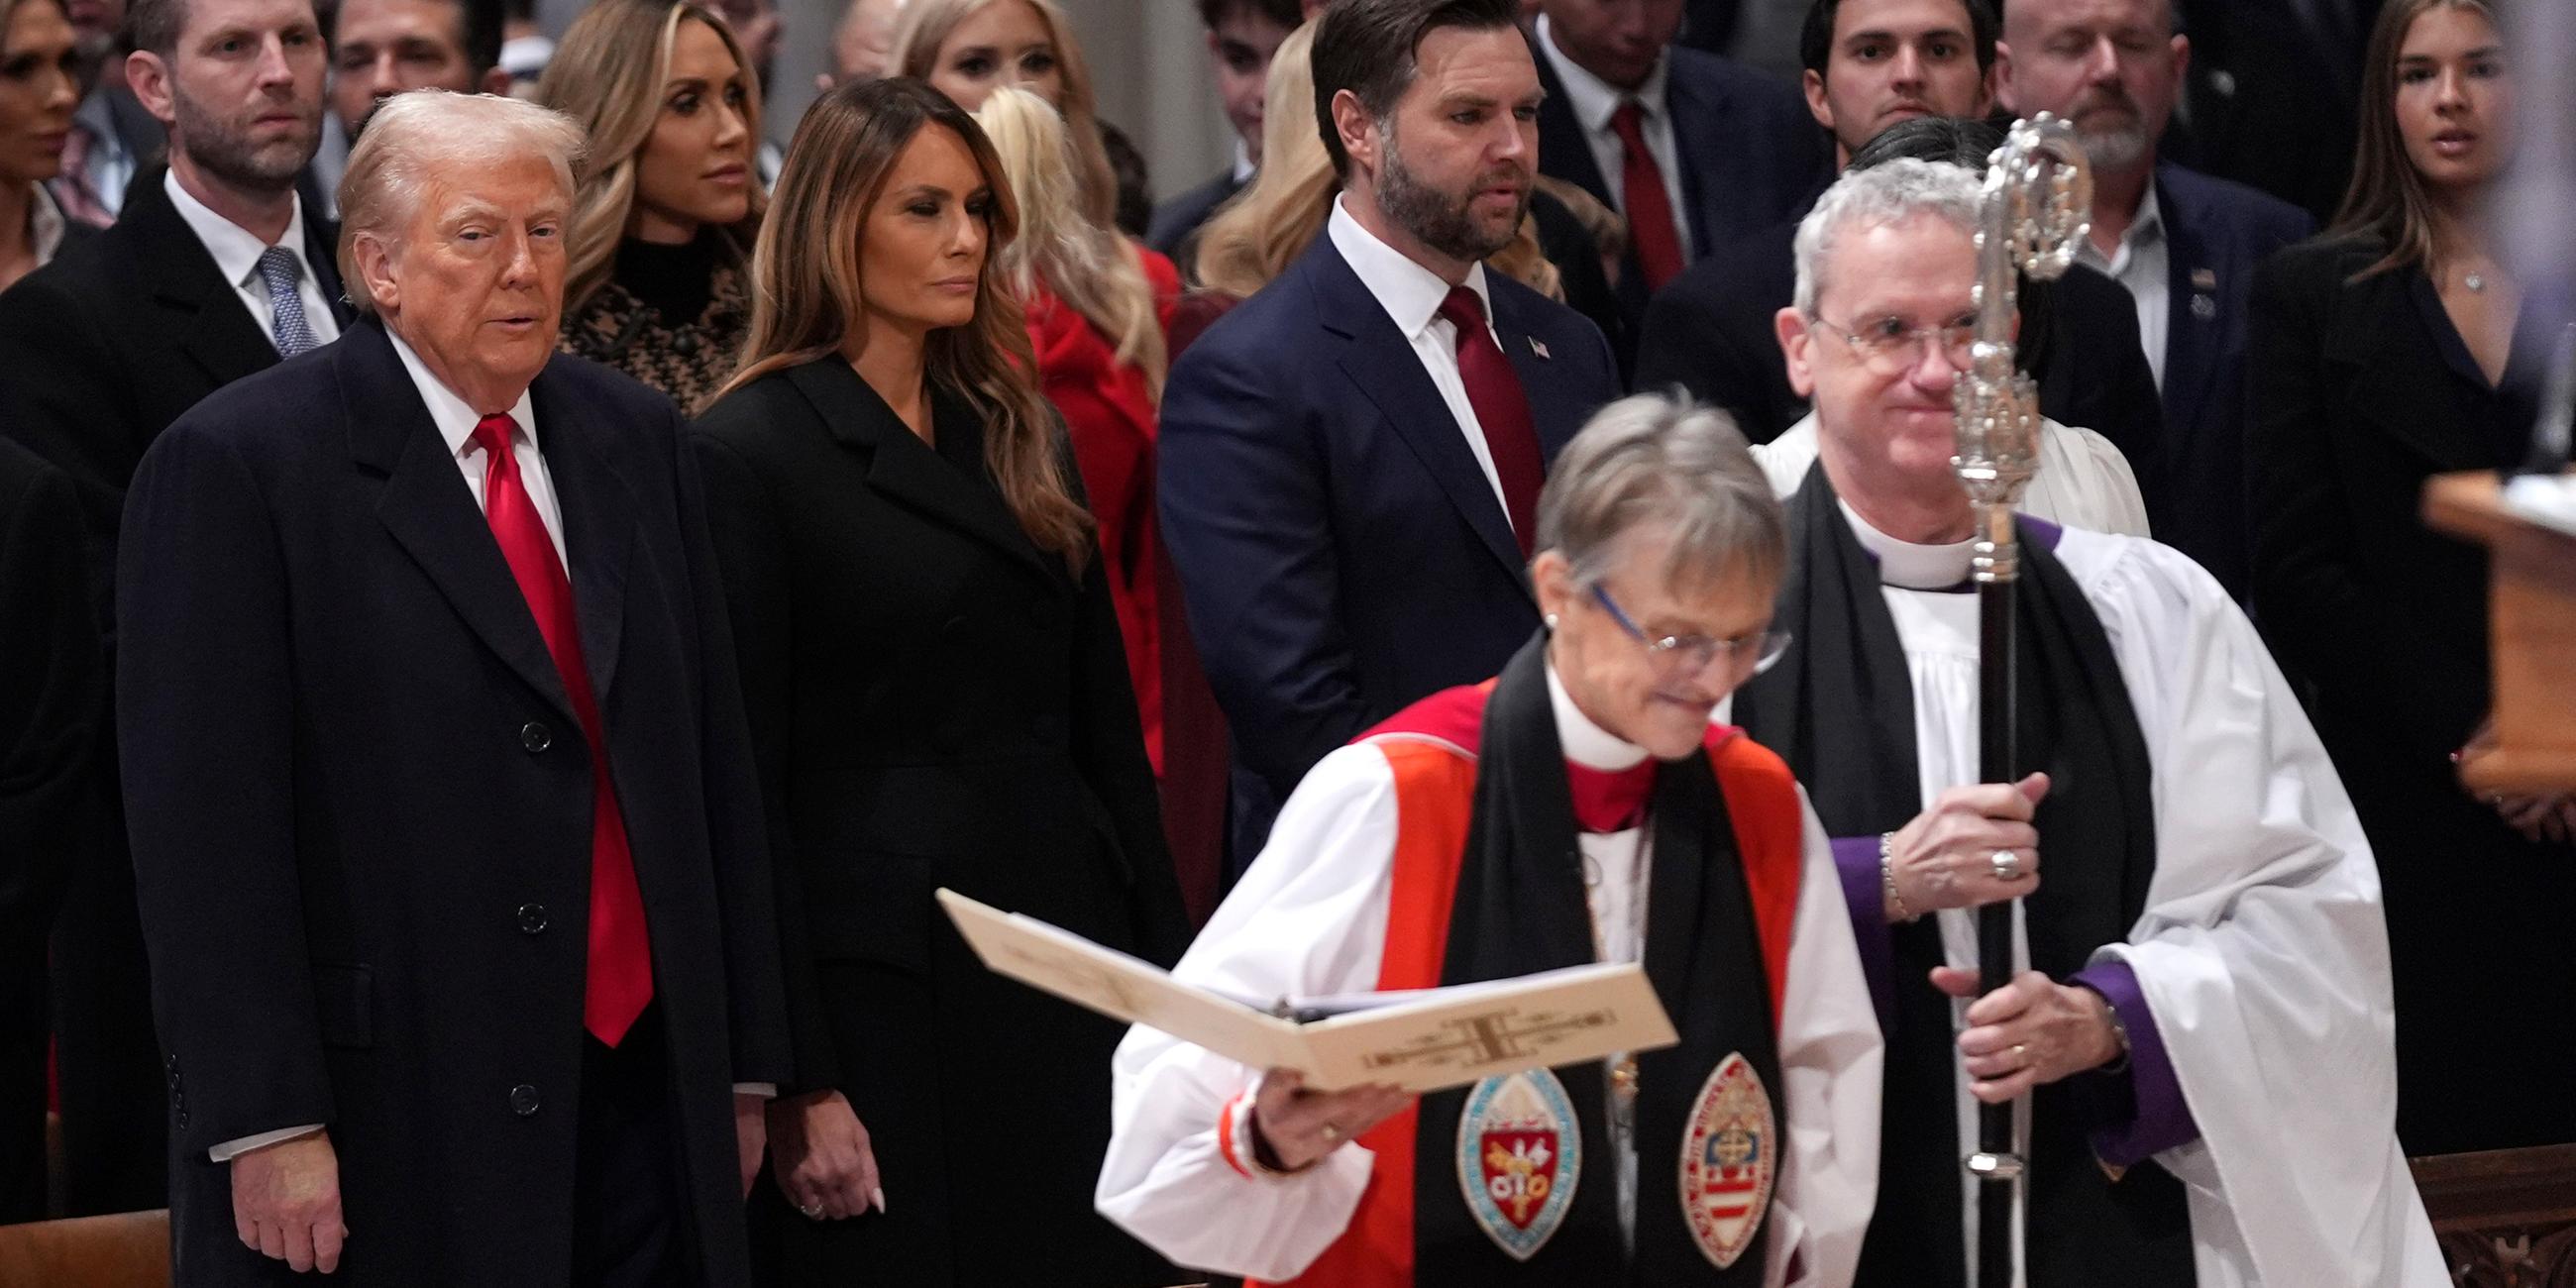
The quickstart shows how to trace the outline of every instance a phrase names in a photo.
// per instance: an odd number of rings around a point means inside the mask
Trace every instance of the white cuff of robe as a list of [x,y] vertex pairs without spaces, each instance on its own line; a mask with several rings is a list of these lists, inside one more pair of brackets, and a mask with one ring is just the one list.
[[229,1162],[240,1154],[321,1131],[324,1124],[311,1124],[280,1129],[222,1143],[211,1148],[208,1152],[212,1161],[219,1163]]
[[767,1099],[776,1099],[778,1092],[776,1084],[765,1082],[744,1082],[733,1084],[733,1090],[736,1095],[755,1096]]

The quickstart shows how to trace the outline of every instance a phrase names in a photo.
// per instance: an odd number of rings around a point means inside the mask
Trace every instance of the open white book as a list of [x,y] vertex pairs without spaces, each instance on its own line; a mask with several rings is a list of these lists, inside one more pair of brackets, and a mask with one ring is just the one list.
[[1316,1090],[1334,1090],[1380,1082],[1423,1093],[1473,1083],[1485,1077],[1667,1047],[1678,1039],[1644,972],[1634,963],[1587,964],[1510,979],[1425,990],[1304,999],[1243,999],[1182,982],[1153,965],[1038,920],[1007,913],[943,888],[936,896],[987,968],[1121,1021],[1145,1025],[1252,1067],[1294,1069]]

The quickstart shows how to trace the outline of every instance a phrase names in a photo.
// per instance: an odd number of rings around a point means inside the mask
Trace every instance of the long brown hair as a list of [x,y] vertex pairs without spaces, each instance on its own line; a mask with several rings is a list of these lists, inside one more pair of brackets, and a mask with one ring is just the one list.
[[2414,265],[2437,271],[2443,247],[2437,241],[2434,199],[2424,178],[2409,158],[2396,113],[2398,59],[2405,39],[2417,18],[2438,9],[2455,8],[2478,12],[2503,31],[2500,0],[2390,0],[2379,14],[2369,40],[2359,98],[2359,133],[2353,178],[2328,235],[2376,241],[2387,249],[2384,257],[2354,276],[2355,282]]
[[1039,392],[1022,307],[1000,280],[995,261],[1019,231],[1019,211],[994,151],[975,121],[942,94],[919,81],[891,78],[842,84],[815,101],[795,130],[753,257],[753,309],[743,364],[717,397],[779,370],[840,355],[868,326],[860,256],[868,222],[898,157],[924,128],[944,128],[966,143],[992,193],[988,243],[971,324],[931,332],[925,357],[928,381],[963,398],[985,420],[984,461],[1021,528],[1038,547],[1061,556],[1077,576],[1090,552],[1090,518],[1072,497],[1058,448],[1055,418]]
[[[1103,228],[1116,226],[1117,178],[1106,152],[1098,122],[1094,83],[1069,19],[1053,0],[1016,0],[1030,6],[1048,29],[1063,83],[1061,110],[1075,155],[1084,215]],[[989,5],[1014,0],[905,0],[894,30],[889,64],[894,74],[927,82],[935,71],[940,48],[965,19]]]
[[[756,71],[728,25],[689,0],[598,0],[570,25],[537,85],[536,100],[573,118],[589,134],[591,160],[567,226],[566,311],[577,309],[608,282],[636,202],[638,160],[663,109],[664,89],[679,28],[684,21],[700,22],[714,31],[732,55],[744,81],[743,123],[755,147],[760,136],[760,89]],[[724,247],[738,257],[748,258],[767,199],[755,180],[745,218],[718,231]]]

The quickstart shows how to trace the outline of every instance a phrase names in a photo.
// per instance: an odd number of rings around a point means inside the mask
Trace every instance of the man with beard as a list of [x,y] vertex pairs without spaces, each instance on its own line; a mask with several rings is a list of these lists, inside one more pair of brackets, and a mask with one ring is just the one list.
[[[338,336],[346,308],[332,258],[334,231],[301,206],[293,188],[318,139],[326,58],[310,0],[135,0],[126,73],[138,100],[168,129],[168,169],[141,174],[117,224],[0,293],[0,376],[24,411],[0,429],[71,477],[82,511],[89,579],[100,622],[110,621],[117,526],[127,484],[146,447],[177,416],[223,385]],[[167,1197],[162,1108],[169,1092],[149,1027],[145,964],[121,824],[88,869],[74,874],[58,938],[67,1167],[75,1210],[106,1211],[159,1206]],[[113,782],[113,748],[105,748],[96,772]]]
[[2247,301],[2255,267],[2263,258],[2315,231],[2305,212],[2255,189],[2158,161],[2157,147],[2174,109],[2191,53],[2189,38],[2176,32],[2172,0],[2014,0],[2006,17],[1998,94],[2008,109],[2023,116],[2045,111],[2073,121],[2093,168],[2091,231],[2078,262],[2116,278],[2133,295],[2140,335],[2161,393],[2164,431],[2154,460],[2133,460],[2147,491],[2156,535],[2203,563],[2240,601],[2247,594],[2250,557],[2243,438]]
[[349,151],[375,109],[393,95],[415,89],[507,93],[509,78],[499,71],[502,17],[499,0],[344,0],[326,14],[332,69],[329,98],[333,127],[315,159],[309,198],[317,193],[336,215],[333,197]]
[[1527,209],[1535,167],[1539,77],[1509,0],[1341,0],[1319,20],[1312,56],[1318,126],[1343,186],[1323,235],[1273,284],[1223,317],[1175,363],[1162,404],[1159,506],[1206,670],[1234,736],[1234,862],[1257,854],[1280,803],[1315,761],[1413,700],[1494,674],[1538,625],[1526,571],[1537,497],[1549,460],[1618,388],[1609,346],[1595,325],[1482,265],[1509,241]]
[[[1912,120],[1983,117],[1991,105],[1999,26],[1990,0],[1814,0],[1801,37],[1806,100],[1813,119],[1832,135],[1841,164],[1848,169],[1873,140]],[[1763,444],[1786,432],[1808,412],[1807,400],[1790,387],[1775,336],[1775,315],[1793,295],[1793,216],[1751,235],[1695,266],[1655,299],[1647,314],[1635,373],[1638,388],[1678,386],[1733,413],[1750,439]],[[2151,454],[2161,424],[2127,296],[2105,277],[2085,270],[2024,298],[2033,325],[2025,357],[2047,356],[2030,368],[2042,378],[2042,410],[2055,421],[2096,431],[2136,462]],[[2064,333],[2065,343],[2037,343],[2053,329]]]

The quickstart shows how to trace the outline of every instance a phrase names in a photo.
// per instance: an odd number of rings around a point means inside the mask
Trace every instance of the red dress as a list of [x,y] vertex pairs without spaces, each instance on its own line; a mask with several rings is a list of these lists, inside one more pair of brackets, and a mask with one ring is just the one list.
[[[1100,551],[1124,641],[1148,756],[1158,776],[1164,769],[1160,632],[1157,603],[1158,548],[1154,474],[1157,410],[1141,368],[1117,361],[1113,342],[1041,284],[1026,302],[1027,323],[1044,394],[1066,420],[1083,486],[1100,531]],[[1166,325],[1180,289],[1178,271],[1163,254],[1135,247],[1155,294],[1158,323]]]

